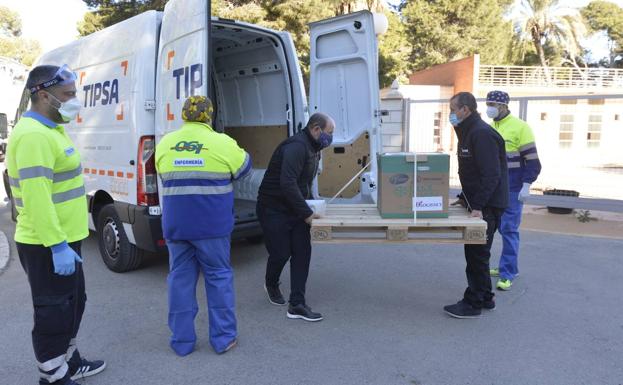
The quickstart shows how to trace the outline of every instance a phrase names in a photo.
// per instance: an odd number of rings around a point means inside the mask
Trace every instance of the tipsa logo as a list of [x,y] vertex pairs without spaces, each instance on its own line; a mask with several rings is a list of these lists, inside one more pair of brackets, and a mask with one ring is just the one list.
[[119,85],[118,79],[112,79],[111,81],[107,80],[103,82],[91,84],[83,86],[84,96],[84,108],[98,106],[98,103],[103,106],[111,104],[119,104]]
[[176,83],[176,99],[180,101],[182,90],[185,98],[191,95],[195,95],[197,90],[201,88],[203,84],[202,69],[203,67],[201,63],[174,69],[172,75]]
[[191,152],[195,152],[195,154],[199,154],[202,150],[206,150],[208,149],[203,149],[204,144],[202,144],[197,141],[188,142],[186,141],[180,141],[173,147],[171,147],[171,150],[174,150],[178,152],[182,152],[186,151]]

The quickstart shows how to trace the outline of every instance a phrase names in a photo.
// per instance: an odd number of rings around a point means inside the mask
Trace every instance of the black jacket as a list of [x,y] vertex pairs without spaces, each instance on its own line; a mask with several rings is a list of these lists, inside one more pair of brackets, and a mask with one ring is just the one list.
[[508,204],[508,179],[506,153],[504,140],[498,132],[481,119],[479,113],[472,113],[455,128],[458,139],[458,147],[457,152],[459,168],[459,176],[464,196],[467,202],[473,210],[481,210],[485,207],[506,208]]
[[318,166],[320,158],[320,145],[311,135],[308,130],[304,130],[287,139],[279,145],[273,154],[259,189],[258,202],[262,205],[279,211],[288,212],[301,219],[307,218],[314,213],[306,203],[305,199],[312,199],[312,183],[318,171]]

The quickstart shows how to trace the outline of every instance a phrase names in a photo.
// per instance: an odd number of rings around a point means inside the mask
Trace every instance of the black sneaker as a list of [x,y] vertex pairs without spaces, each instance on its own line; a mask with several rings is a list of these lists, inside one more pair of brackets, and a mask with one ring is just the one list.
[[481,314],[481,309],[476,308],[465,302],[465,301],[461,300],[455,304],[446,306],[444,308],[445,313],[446,313],[452,317],[457,318],[463,319],[472,318],[478,318]]
[[71,380],[74,380],[91,376],[95,375],[103,371],[106,367],[106,363],[101,360],[93,361],[89,361],[85,359],[81,359],[80,365],[76,369],[71,376]]
[[483,302],[483,309],[485,309],[491,311],[496,309],[496,304],[493,298],[492,300],[484,301]]
[[266,292],[268,296],[269,301],[271,304],[281,306],[286,305],[286,302],[279,288],[279,285],[275,286],[276,287],[269,286],[265,284],[264,287]]
[[303,304],[299,304],[295,306],[289,305],[287,313],[287,317],[291,319],[301,319],[312,322],[320,321],[323,319],[322,314],[313,312],[309,306]]

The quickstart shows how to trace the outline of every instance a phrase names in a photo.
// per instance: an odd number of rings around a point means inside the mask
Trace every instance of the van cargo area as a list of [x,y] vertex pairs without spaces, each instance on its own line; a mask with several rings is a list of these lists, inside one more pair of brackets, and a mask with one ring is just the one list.
[[213,84],[211,98],[215,105],[214,125],[216,130],[225,133],[237,141],[250,155],[253,163],[253,169],[248,176],[234,183],[236,225],[233,236],[235,238],[254,236],[261,234],[257,225],[255,206],[259,187],[273,152],[280,142],[287,138],[289,132],[287,115],[292,104],[289,89],[289,75],[283,47],[278,38],[234,23],[225,23],[214,20],[212,28],[212,74]]

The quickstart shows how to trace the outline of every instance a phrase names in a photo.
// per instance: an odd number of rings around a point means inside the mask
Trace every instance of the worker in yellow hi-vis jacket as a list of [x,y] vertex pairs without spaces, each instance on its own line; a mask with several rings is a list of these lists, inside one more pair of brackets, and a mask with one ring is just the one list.
[[490,270],[490,276],[500,276],[496,286],[500,290],[511,290],[512,282],[519,274],[518,267],[518,260],[520,237],[519,231],[524,199],[529,196],[530,185],[539,177],[541,166],[533,132],[528,123],[512,115],[508,107],[510,96],[505,91],[492,91],[487,94],[487,116],[493,120],[492,125],[500,134],[504,138],[507,157],[509,188],[509,204],[502,217],[501,224],[499,230],[503,240],[503,247],[498,267]]
[[72,380],[100,373],[105,367],[104,361],[88,361],[82,358],[76,348],[76,339],[85,305],[86,298],[84,277],[80,252],[81,240],[88,236],[88,212],[79,154],[61,124],[71,122],[79,112],[81,104],[76,97],[75,74],[66,66],[43,65],[35,68],[30,72],[26,85],[31,94],[31,109],[25,113],[16,125],[9,139],[6,162],[12,198],[18,212],[15,239],[20,261],[28,277],[34,309],[33,345],[40,375],[39,384],[76,384]]
[[172,333],[169,346],[181,357],[193,352],[196,341],[194,320],[197,313],[196,286],[200,271],[203,272],[208,303],[210,344],[218,354],[225,353],[236,345],[237,329],[233,273],[230,262],[230,237],[234,224],[233,206],[234,202],[233,181],[247,175],[251,169],[251,158],[230,136],[214,131],[211,125],[213,107],[210,99],[204,96],[190,96],[184,103],[182,114],[183,124],[180,129],[167,134],[161,140],[156,149],[156,166],[163,183],[163,206],[162,225],[169,252],[170,270],[168,278],[169,312],[168,322]]

